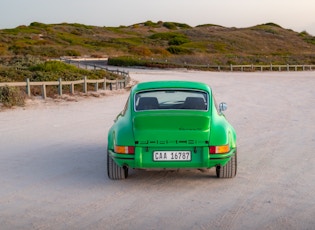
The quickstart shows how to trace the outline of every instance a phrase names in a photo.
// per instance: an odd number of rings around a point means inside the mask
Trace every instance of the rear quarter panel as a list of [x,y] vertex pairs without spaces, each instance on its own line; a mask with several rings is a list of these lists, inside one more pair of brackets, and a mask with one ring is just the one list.
[[125,107],[123,112],[118,115],[113,125],[110,129],[108,133],[108,149],[114,150],[114,145],[119,145],[132,146],[136,143],[134,143],[134,138],[132,126],[132,121],[130,105],[130,100],[128,100]]
[[219,114],[215,105],[214,101],[212,99],[212,113],[211,118],[212,116],[211,123],[210,144],[211,145],[224,145],[229,143],[231,148],[235,148],[236,146],[236,133],[234,129],[231,124],[227,121],[224,115],[225,114]]

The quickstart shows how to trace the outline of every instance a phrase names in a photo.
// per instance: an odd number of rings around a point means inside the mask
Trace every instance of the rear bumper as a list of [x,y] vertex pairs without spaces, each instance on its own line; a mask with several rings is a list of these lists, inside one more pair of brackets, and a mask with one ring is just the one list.
[[195,152],[192,151],[192,156],[190,161],[171,161],[165,162],[157,161],[159,162],[153,160],[153,151],[145,151],[145,148],[136,148],[135,154],[117,154],[111,150],[107,150],[110,156],[119,166],[123,167],[123,166],[136,169],[172,169],[176,168],[177,169],[181,168],[186,169],[202,169],[211,168],[218,165],[223,166],[228,163],[228,162],[235,153],[236,152],[236,148],[230,150],[230,152],[225,154],[219,154],[209,155],[208,147],[201,147]]

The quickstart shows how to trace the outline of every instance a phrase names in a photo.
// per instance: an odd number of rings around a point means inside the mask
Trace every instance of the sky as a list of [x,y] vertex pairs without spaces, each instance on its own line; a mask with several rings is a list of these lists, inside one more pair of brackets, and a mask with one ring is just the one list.
[[205,24],[214,24],[229,27],[243,28],[271,22],[279,25],[284,28],[293,30],[297,32],[306,31],[315,36],[315,0],[154,0],[56,0],[1,0],[0,7],[0,29],[14,28],[21,25],[28,25],[33,22],[39,22],[47,24],[70,23],[78,23],[88,25],[115,27],[122,25],[127,26],[147,21],[149,20],[154,22],[163,21],[185,23],[191,26],[195,26]]

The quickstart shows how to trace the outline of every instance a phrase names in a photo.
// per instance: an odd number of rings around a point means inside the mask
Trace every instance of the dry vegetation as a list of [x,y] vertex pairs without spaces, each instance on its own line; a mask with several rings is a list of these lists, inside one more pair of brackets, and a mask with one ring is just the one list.
[[[315,64],[315,38],[305,31],[299,33],[286,29],[273,23],[269,23],[246,28],[229,28],[210,24],[193,27],[183,23],[167,22],[155,22],[149,21],[129,26],[111,27],[100,27],[77,24],[46,24],[34,22],[27,26],[20,26],[16,28],[0,30],[0,82],[23,81],[28,78],[32,81],[46,81],[57,80],[60,76],[65,80],[75,80],[84,76],[88,76],[93,79],[107,77],[113,78],[117,77],[103,71],[88,71],[76,68],[72,66],[57,62],[45,62],[49,58],[58,58],[62,56],[68,56],[109,57],[109,65],[139,65],[151,67],[180,67],[187,64],[192,65],[219,65],[242,64]],[[2,103],[7,100],[9,95],[18,95],[9,88],[2,92]],[[5,102],[10,106],[10,102]]]
[[228,28],[210,24],[191,27],[186,24],[170,22],[148,22],[128,26],[112,27],[99,27],[76,24],[44,24],[35,22],[27,26],[22,26],[12,29],[0,30],[0,56],[27,55],[46,57],[74,56],[113,57],[127,56],[138,59],[149,60],[169,61],[174,63],[207,64],[217,65],[232,64],[315,64],[315,38],[305,31],[300,33],[285,29],[273,23],[269,23],[246,28]]

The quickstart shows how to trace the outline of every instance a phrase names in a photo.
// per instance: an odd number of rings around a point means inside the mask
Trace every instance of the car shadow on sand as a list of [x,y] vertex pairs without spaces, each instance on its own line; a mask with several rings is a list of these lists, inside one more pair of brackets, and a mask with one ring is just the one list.
[[35,153],[31,160],[26,158],[20,167],[19,176],[19,180],[15,183],[22,183],[25,187],[44,186],[59,188],[74,188],[85,189],[115,185],[124,186],[140,184],[144,184],[154,187],[165,183],[171,186],[177,185],[182,186],[198,181],[198,183],[217,183],[221,180],[216,177],[214,168],[202,173],[200,170],[155,170],[153,171],[129,169],[129,175],[127,179],[123,180],[110,180],[107,176],[106,146],[102,145],[92,145],[71,146],[65,146],[55,151],[49,151],[49,153]]

